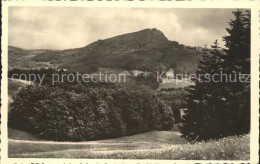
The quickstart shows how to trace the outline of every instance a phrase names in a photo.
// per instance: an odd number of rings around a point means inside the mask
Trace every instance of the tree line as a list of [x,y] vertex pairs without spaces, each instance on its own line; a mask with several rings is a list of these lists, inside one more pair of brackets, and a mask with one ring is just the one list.
[[9,76],[15,73],[21,74],[39,73],[41,74],[46,73],[47,77],[40,87],[37,81],[33,85],[29,85],[21,89],[13,98],[13,102],[10,106],[9,119],[8,126],[28,132],[46,140],[65,141],[76,141],[93,140],[117,137],[145,132],[153,130],[168,130],[174,125],[174,116],[171,108],[158,96],[152,93],[125,88],[116,86],[112,83],[92,82],[85,83],[81,82],[70,83],[65,81],[51,85],[50,77],[52,73],[57,73],[54,69],[43,70],[19,70],[17,69],[9,72]]

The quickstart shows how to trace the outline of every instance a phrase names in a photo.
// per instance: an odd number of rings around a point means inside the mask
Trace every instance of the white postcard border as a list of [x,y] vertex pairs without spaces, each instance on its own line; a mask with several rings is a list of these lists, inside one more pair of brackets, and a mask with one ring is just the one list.
[[[22,0],[18,1],[12,0],[14,1],[2,1],[2,49],[2,69],[1,92],[2,103],[1,112],[1,162],[4,164],[12,164],[16,163],[18,164],[41,163],[47,164],[51,163],[60,164],[77,164],[94,163],[98,164],[107,163],[123,164],[134,163],[193,163],[230,163],[228,162],[237,163],[243,163],[247,162],[254,163],[258,163],[259,135],[259,81],[259,65],[260,43],[260,34],[259,30],[260,24],[259,20],[260,12],[260,1],[249,1],[245,0],[237,1],[226,0],[214,1],[157,1],[152,0],[142,1],[79,1],[62,1]],[[250,161],[244,161],[200,160],[196,161],[192,160],[136,160],[102,159],[56,159],[46,158],[48,159],[40,158],[8,158],[7,119],[8,95],[7,91],[8,85],[7,78],[8,62],[7,51],[8,43],[8,6],[43,6],[66,7],[118,7],[123,8],[127,7],[150,8],[250,8],[252,17],[251,24],[251,91],[251,122],[250,145]]]

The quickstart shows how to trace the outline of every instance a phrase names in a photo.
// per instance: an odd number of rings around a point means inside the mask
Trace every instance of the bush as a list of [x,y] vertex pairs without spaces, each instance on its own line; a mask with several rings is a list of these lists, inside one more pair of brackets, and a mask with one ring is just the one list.
[[170,107],[173,113],[174,119],[176,124],[181,122],[181,114],[180,109],[187,108],[187,102],[185,101],[185,97],[186,97],[188,93],[186,90],[186,88],[169,88],[167,89],[161,89],[161,93],[160,91],[157,95],[164,103]]
[[59,141],[77,141],[92,140],[124,136],[154,130],[166,130],[172,127],[173,123],[173,114],[170,108],[154,95],[150,93],[133,90],[124,88],[86,87],[81,84],[76,84],[65,87],[55,86],[44,86],[30,85],[20,90],[14,98],[9,115],[9,126],[32,133],[43,139]]

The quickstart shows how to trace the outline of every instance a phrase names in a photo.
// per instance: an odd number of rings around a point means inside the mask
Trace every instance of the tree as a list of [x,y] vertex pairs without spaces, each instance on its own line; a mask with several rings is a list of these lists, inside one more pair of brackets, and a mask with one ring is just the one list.
[[171,128],[174,122],[172,110],[154,94],[148,92],[118,87],[113,88],[98,86],[99,87],[88,86],[78,83],[79,84],[59,85],[41,85],[30,85],[23,88],[17,93],[12,104],[10,105],[9,120],[9,127],[29,132],[43,139],[59,141],[76,141],[93,140],[117,137],[145,132],[152,130],[167,130]]
[[[209,50],[205,48],[203,58],[199,63],[198,69],[196,73],[198,78],[196,81],[196,85],[189,88],[189,94],[187,98],[188,108],[184,117],[183,124],[181,130],[183,137],[189,140],[207,140],[213,138],[219,138],[231,135],[248,133],[250,128],[250,84],[237,80],[239,79],[233,80],[241,73],[250,73],[250,13],[247,11],[243,12],[239,10],[233,12],[236,18],[230,22],[230,27],[226,29],[229,35],[224,37],[226,49],[223,51],[218,47],[218,43],[216,40]],[[222,74],[225,74],[232,78],[223,78]]]
[[230,130],[230,134],[235,134],[248,133],[250,129],[250,83],[245,81],[246,77],[250,76],[250,44],[251,36],[250,38],[251,28],[251,16],[250,11],[238,10],[232,13],[236,16],[234,20],[230,21],[230,27],[226,29],[229,35],[228,35],[223,38],[226,43],[226,47],[225,51],[227,54],[225,60],[223,64],[225,68],[225,72],[232,75],[233,77],[240,73],[244,75],[240,77],[240,80],[234,83],[226,83],[224,84],[228,91],[226,96],[230,100],[226,103],[229,114],[227,115],[229,120],[227,125]]
[[224,92],[220,83],[216,83],[215,81],[219,81],[220,77],[215,78],[214,75],[219,73],[223,60],[221,60],[221,56],[223,55],[219,49],[217,39],[211,47],[211,49],[204,49],[204,53],[203,58],[199,63],[198,69],[196,72],[197,77],[196,81],[196,85],[191,87],[188,89],[189,93],[187,99],[188,109],[186,115],[184,115],[183,127],[181,127],[181,131],[184,137],[189,140],[206,140],[212,138],[216,138],[219,136],[225,136],[222,132],[222,128],[224,121],[222,116],[223,116],[225,112],[223,107],[224,103],[223,100]]

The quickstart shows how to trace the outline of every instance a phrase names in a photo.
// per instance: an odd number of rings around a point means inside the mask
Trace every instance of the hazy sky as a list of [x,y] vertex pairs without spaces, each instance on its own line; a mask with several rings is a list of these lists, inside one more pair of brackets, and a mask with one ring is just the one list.
[[9,45],[15,46],[28,49],[63,49],[83,47],[90,43],[99,39],[104,39],[126,33],[133,32],[148,28],[156,28],[164,33],[165,36],[170,40],[174,40],[186,45],[195,46],[204,46],[205,44],[210,45],[216,39],[222,40],[222,36],[226,35],[225,27],[228,27],[228,21],[233,18],[232,13],[233,9],[154,9],[134,8],[130,9],[122,8],[91,8],[41,7],[9,7],[9,32]]

